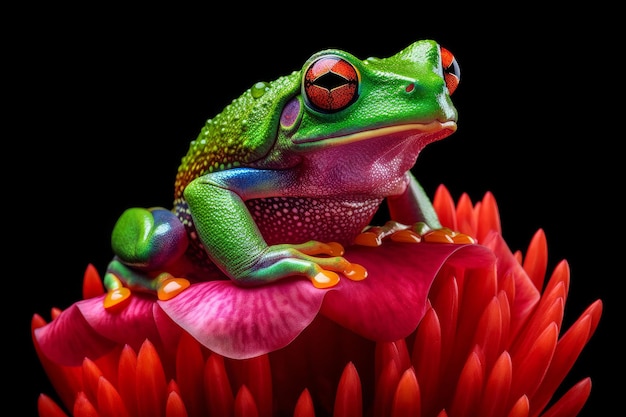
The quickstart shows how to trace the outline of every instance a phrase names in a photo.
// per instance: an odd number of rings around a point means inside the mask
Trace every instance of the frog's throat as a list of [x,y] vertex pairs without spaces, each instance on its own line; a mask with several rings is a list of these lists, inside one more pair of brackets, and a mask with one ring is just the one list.
[[437,121],[433,121],[428,123],[415,123],[403,124],[362,131],[353,133],[347,135],[317,138],[311,138],[293,139],[295,145],[304,145],[308,150],[320,146],[328,146],[332,142],[333,145],[342,145],[364,140],[385,136],[406,132],[413,132],[431,134],[439,132],[444,133],[440,138],[445,137],[455,132],[457,128],[456,122],[452,121],[447,121],[443,122]]

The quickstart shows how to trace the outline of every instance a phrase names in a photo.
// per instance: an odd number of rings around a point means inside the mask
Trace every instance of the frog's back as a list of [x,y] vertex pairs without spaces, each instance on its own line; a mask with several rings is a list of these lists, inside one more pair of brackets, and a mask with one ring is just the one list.
[[258,82],[224,108],[222,112],[207,120],[196,139],[191,142],[187,153],[182,159],[177,172],[174,189],[174,210],[180,220],[185,226],[191,238],[190,251],[200,258],[206,258],[206,253],[196,235],[192,217],[184,195],[186,187],[195,179],[211,173],[252,165],[267,154],[274,144],[279,124],[280,110],[285,102],[300,90],[300,72],[294,72],[290,75],[281,77],[271,82]]
[[299,90],[300,80],[300,72],[294,72],[288,76],[281,77],[271,82],[258,82],[224,108],[222,112],[207,121],[196,139],[191,142],[187,153],[182,159],[175,181],[175,205],[183,196],[184,190],[190,182],[199,177],[210,173],[249,165],[266,155],[274,144],[279,124],[280,108]]

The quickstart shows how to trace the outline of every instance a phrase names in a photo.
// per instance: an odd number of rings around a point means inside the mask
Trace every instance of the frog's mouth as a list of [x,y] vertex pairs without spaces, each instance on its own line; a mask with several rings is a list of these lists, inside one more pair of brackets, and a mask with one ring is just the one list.
[[433,134],[430,142],[444,138],[455,132],[457,128],[456,122],[452,121],[447,121],[443,122],[437,121],[433,121],[428,123],[412,123],[383,127],[362,131],[340,136],[292,139],[294,144],[301,145],[308,150],[313,150],[319,147],[342,145],[365,140],[382,137],[396,135],[405,132]]

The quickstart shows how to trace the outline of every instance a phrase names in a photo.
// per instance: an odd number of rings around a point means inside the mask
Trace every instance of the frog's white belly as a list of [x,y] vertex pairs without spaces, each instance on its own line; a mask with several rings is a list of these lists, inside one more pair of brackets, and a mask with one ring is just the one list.
[[268,244],[293,243],[300,243],[310,240],[316,240],[324,242],[334,241],[346,245],[352,244],[353,240],[370,221],[382,202],[382,198],[363,197],[346,200],[345,196],[320,198],[304,197],[280,197],[256,199],[246,201],[247,207]]

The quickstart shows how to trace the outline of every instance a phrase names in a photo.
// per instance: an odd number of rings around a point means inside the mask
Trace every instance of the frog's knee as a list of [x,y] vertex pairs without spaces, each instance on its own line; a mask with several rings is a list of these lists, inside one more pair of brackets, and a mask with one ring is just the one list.
[[111,240],[113,251],[124,264],[148,270],[158,269],[179,258],[186,251],[188,244],[187,234],[184,226],[173,212],[162,208],[129,208],[121,215],[114,227]]

